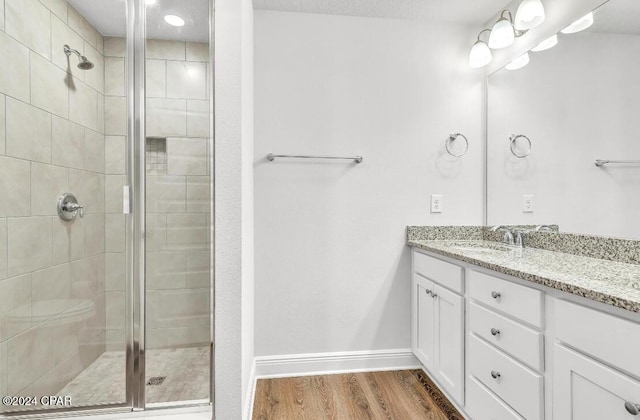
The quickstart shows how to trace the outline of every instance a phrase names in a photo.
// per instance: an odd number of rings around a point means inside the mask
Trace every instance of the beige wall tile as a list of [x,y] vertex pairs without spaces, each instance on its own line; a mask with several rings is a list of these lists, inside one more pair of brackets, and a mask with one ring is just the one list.
[[97,95],[98,99],[97,106],[98,115],[97,120],[97,127],[96,131],[97,131],[103,134],[105,133],[105,96],[99,93]]
[[186,212],[186,179],[182,176],[147,176],[147,211],[150,213],[182,213]]
[[5,155],[6,135],[6,128],[5,123],[6,119],[5,112],[5,95],[0,94],[0,155]]
[[149,349],[171,348],[187,346],[195,346],[206,345],[209,341],[210,332],[208,326],[199,326],[197,327],[165,328],[156,328],[147,330],[147,344]]
[[6,155],[47,163],[51,163],[51,114],[9,97],[6,97]]
[[52,265],[52,234],[51,221],[49,217],[32,217],[28,218],[8,218],[8,263],[9,261],[8,274],[10,277],[48,267]]
[[106,292],[106,329],[125,329],[125,296],[124,292]]
[[125,266],[126,262],[125,257],[125,253],[106,253],[105,258],[106,274],[105,291],[124,291],[126,281]]
[[167,245],[167,230],[166,215],[158,214],[153,214],[147,214],[146,223],[146,243],[147,251],[158,251],[165,250]]
[[181,289],[177,290],[147,290],[147,324],[149,328],[195,327],[196,326],[208,325],[209,301],[209,293],[205,292],[201,289]]
[[147,260],[147,290],[164,289],[182,289],[186,288],[187,271],[187,255],[183,252],[149,252],[146,254]]
[[202,250],[207,248],[207,215],[201,214],[172,214],[167,216],[167,249],[174,250]]
[[59,18],[64,22],[68,21],[67,20],[67,0],[40,0],[41,3],[55,14]]
[[101,214],[92,214],[84,216],[85,236],[85,255],[89,256],[104,253],[105,249],[105,239],[106,235],[105,230],[105,215]]
[[0,73],[0,92],[14,97],[26,102],[30,101],[30,89],[29,50],[25,47],[4,33],[0,31],[0,51],[2,51],[4,61],[12,64],[9,66],[5,66]]
[[34,307],[34,317],[38,318],[45,315],[44,309],[49,308],[47,312],[51,312],[51,300],[60,300],[55,304],[59,306],[59,313],[71,308],[77,301],[62,303],[66,300],[69,301],[72,295],[71,292],[71,272],[69,264],[62,264],[32,273],[32,300]]
[[166,78],[172,82],[167,83],[167,98],[202,99],[207,99],[207,67],[205,63],[177,61],[167,61]]
[[56,204],[60,195],[68,190],[69,170],[61,167],[45,164],[39,164],[35,162],[31,164],[31,215],[57,215],[57,209]]
[[105,212],[107,213],[122,214],[123,206],[123,187],[126,183],[126,175],[105,175]]
[[207,175],[207,140],[195,138],[167,138],[167,172],[171,175]]
[[85,144],[84,135],[84,127],[53,115],[52,120],[52,163],[58,165],[72,168],[83,169],[84,167]]
[[85,147],[85,169],[91,171],[103,173],[105,166],[105,137],[104,135],[89,129],[85,129],[85,139],[84,143]]
[[110,135],[121,135],[123,136],[127,134],[126,113],[126,97],[119,97],[105,96],[105,134]]
[[104,38],[99,32],[98,34],[97,41],[97,45],[96,47],[98,52],[104,56]]
[[123,136],[106,136],[105,141],[105,174],[125,174],[126,144],[126,138]]
[[146,54],[147,58],[152,59],[179,60],[185,60],[186,56],[186,42],[158,40],[154,40],[148,39],[146,45]]
[[125,252],[125,220],[123,214],[105,214],[106,236],[105,240],[106,246],[106,252]]
[[37,0],[5,0],[5,32],[10,35],[28,47],[46,58],[50,59],[51,55],[50,49],[51,43],[50,29],[51,25],[50,18],[51,12]]
[[77,68],[77,57],[67,57],[64,51],[64,45],[68,45],[73,49],[79,50],[82,53],[84,41],[78,34],[66,25],[64,21],[55,16],[51,16],[51,59],[54,64],[67,72],[71,73],[80,80],[84,80],[85,72]]
[[209,43],[191,42],[187,42],[186,47],[186,60],[188,61],[209,62]]
[[76,32],[81,35],[83,39],[89,43],[92,47],[96,48],[97,44],[98,33],[94,27],[74,8],[69,4],[68,11],[68,25]]
[[[125,59],[116,57],[105,57],[105,95],[116,96],[125,96]],[[149,90],[148,84],[146,85],[147,91]]]
[[146,90],[147,98],[153,97],[156,98],[166,98],[167,79],[166,70],[166,60],[154,60],[148,59],[146,62]]
[[72,221],[64,221],[57,216],[52,216],[52,223],[53,247],[53,264],[59,264],[80,259],[85,256],[85,229],[84,218],[77,217]]
[[126,337],[124,329],[108,329],[106,332],[106,351],[124,351],[126,344],[125,337]]
[[[4,0],[0,0],[0,31],[4,31],[5,29],[4,20]],[[0,376],[0,388],[2,385],[2,379]],[[1,373],[0,375],[1,377]],[[1,389],[0,391],[1,393]]]
[[147,101],[147,136],[154,137],[186,136],[186,100],[176,99],[167,99],[149,98]]
[[104,254],[99,254],[94,256],[76,261],[70,263],[72,284],[71,289],[72,297],[80,299],[89,299],[104,292],[104,260]]
[[69,102],[69,119],[74,122],[94,130],[97,129],[97,112],[98,107],[97,103],[98,99],[98,95],[97,91],[90,87],[88,85],[74,77],[73,82],[76,89],[70,89]]
[[31,52],[31,104],[61,117],[68,118],[69,110],[69,89],[66,83],[67,77],[66,72],[60,69],[49,61],[43,58],[38,54]]
[[111,57],[118,57],[122,58],[126,57],[126,42],[125,38],[121,37],[104,37],[104,55]]
[[[0,395],[7,395],[8,391],[7,390],[7,342],[0,342]],[[2,2],[1,0],[0,0],[0,7]],[[0,18],[2,15],[0,12]]]
[[26,330],[31,327],[32,295],[31,274],[20,276],[0,281],[0,341],[5,341]]
[[208,100],[187,100],[187,135],[190,137],[200,137],[205,138],[210,137],[210,105]]
[[104,94],[105,76],[105,71],[104,58],[102,54],[98,52],[96,48],[86,43],[84,45],[84,55],[94,64],[94,68],[89,70],[85,70],[85,82],[99,93]]
[[70,168],[69,177],[69,189],[76,197],[79,203],[85,206],[85,214],[97,214],[104,213],[104,175],[92,172],[74,170]]
[[26,216],[30,215],[30,163],[26,161],[4,157],[0,157],[0,198],[0,217],[13,216]]
[[189,176],[187,179],[187,213],[210,213],[210,178],[207,176]]
[[207,288],[210,284],[209,267],[210,251],[206,250],[207,251],[189,251],[187,254],[187,288]]
[[0,280],[6,279],[7,275],[7,269],[8,265],[7,256],[7,218],[0,218]]
[[8,341],[7,345],[8,357],[8,393],[15,394],[54,367],[54,359],[51,355],[51,349],[53,345],[53,331],[44,324],[43,325],[32,328]]

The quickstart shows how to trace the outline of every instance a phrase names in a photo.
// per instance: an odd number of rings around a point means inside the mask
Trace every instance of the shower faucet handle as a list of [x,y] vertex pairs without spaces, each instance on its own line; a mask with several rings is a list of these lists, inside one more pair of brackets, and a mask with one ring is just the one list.
[[65,221],[72,221],[79,214],[82,219],[84,216],[84,206],[79,204],[76,198],[73,194],[69,193],[64,193],[59,196],[58,200],[57,207],[58,214],[61,219]]
[[63,210],[67,211],[68,212],[72,212],[79,211],[80,218],[84,217],[84,206],[77,203],[70,202],[66,202],[63,206]]

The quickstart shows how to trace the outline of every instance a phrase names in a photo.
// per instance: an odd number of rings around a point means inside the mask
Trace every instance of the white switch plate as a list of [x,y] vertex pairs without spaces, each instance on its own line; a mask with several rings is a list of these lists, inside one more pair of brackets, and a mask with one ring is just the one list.
[[431,213],[442,213],[443,211],[443,196],[441,195],[431,195]]
[[534,196],[532,195],[523,195],[522,205],[522,209],[523,213],[533,213],[534,211]]

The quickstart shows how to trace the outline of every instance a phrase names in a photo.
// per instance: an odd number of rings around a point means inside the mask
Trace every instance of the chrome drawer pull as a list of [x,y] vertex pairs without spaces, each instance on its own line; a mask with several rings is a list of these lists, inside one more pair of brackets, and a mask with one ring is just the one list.
[[491,371],[491,374],[492,378],[497,379],[501,377],[501,374],[497,371]]
[[496,336],[500,334],[501,332],[500,330],[495,328],[491,328],[491,330],[490,331],[493,336]]
[[494,291],[491,293],[491,297],[495,299],[499,299],[501,297],[501,293]]
[[626,402],[625,404],[625,408],[629,414],[636,416],[640,414],[640,404],[636,404],[631,402]]

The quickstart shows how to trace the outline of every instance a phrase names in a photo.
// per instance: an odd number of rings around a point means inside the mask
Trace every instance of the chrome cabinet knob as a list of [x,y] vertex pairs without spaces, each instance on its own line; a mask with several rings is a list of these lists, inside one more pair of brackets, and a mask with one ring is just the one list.
[[425,293],[428,295],[432,295],[432,291],[427,289],[425,289]]
[[492,378],[497,379],[501,377],[501,376],[500,372],[496,371],[491,371],[491,374]]
[[491,296],[491,297],[495,299],[499,299],[501,297],[501,293],[494,291],[492,291]]
[[432,292],[432,298],[437,298],[438,295],[437,294]]
[[625,402],[625,408],[629,414],[636,416],[640,414],[640,404],[636,404],[631,402]]
[[492,327],[490,331],[493,336],[496,336],[500,334],[501,333],[499,329],[493,328]]

